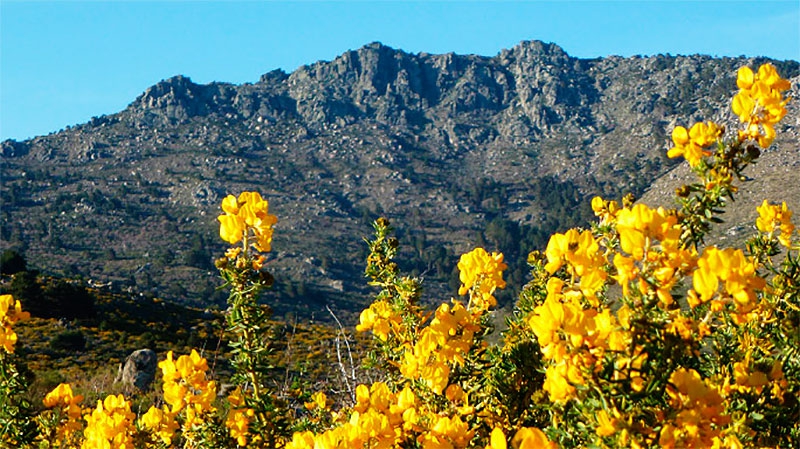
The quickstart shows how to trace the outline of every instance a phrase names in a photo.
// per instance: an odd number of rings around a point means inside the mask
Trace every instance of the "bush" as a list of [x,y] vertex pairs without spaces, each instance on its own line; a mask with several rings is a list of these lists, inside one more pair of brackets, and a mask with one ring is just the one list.
[[27,270],[27,263],[23,256],[13,250],[5,250],[0,257],[0,274],[5,275],[12,275]]
[[76,319],[93,317],[95,313],[95,298],[86,288],[62,279],[41,279],[37,272],[31,271],[22,271],[14,274],[8,290],[14,297],[20,300],[26,310],[35,316],[43,318],[55,318]]
[[21,271],[13,274],[8,290],[9,293],[22,302],[24,309],[35,315],[47,312],[47,306],[44,304],[42,288],[38,281],[38,273],[34,271]]
[[59,279],[46,284],[43,290],[44,297],[49,309],[43,316],[50,317],[72,319],[93,317],[95,314],[95,298],[84,286],[71,283],[62,279]]
[[66,330],[54,336],[49,343],[50,348],[57,351],[83,351],[86,346],[86,340],[84,334],[79,330]]

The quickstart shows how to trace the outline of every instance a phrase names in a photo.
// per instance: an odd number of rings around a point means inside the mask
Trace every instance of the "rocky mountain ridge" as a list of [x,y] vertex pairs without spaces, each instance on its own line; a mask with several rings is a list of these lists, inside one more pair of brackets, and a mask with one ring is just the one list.
[[[516,282],[524,275],[524,255],[554,230],[586,220],[589,195],[642,191],[677,164],[665,158],[672,126],[710,119],[731,120],[726,110],[735,88],[735,70],[742,65],[758,66],[764,59],[669,56],[583,59],[571,57],[556,44],[523,42],[494,56],[411,54],[376,43],[286,73],[277,69],[251,84],[196,84],[184,76],[175,76],[150,87],[124,110],[41,138],[2,142],[2,198],[0,247],[22,250],[32,266],[195,304],[221,303],[211,260],[224,249],[215,229],[220,200],[228,193],[257,189],[269,199],[271,211],[279,216],[271,265],[277,277],[282,311],[313,313],[329,303],[342,310],[355,309],[366,300],[362,277],[363,237],[370,234],[369,221],[383,213],[393,220],[405,245],[404,260],[410,270],[426,275],[432,295],[452,295],[446,284],[459,253],[477,244],[510,252]],[[783,124],[775,148],[798,148],[797,122]],[[797,87],[800,64],[796,61],[772,61]]]

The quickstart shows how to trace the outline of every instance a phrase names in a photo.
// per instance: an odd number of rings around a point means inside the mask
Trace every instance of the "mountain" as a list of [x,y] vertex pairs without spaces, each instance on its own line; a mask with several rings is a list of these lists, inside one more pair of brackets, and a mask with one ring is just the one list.
[[[24,142],[2,141],[0,248],[22,251],[32,266],[54,274],[81,276],[92,282],[200,306],[225,302],[211,261],[224,250],[215,221],[224,195],[258,189],[270,201],[270,211],[279,217],[269,265],[277,280],[273,300],[279,313],[323,314],[326,303],[350,318],[369,298],[362,273],[370,220],[386,214],[404,244],[400,265],[426,277],[430,296],[440,298],[454,294],[448,286],[459,254],[478,244],[507,253],[511,281],[523,283],[527,251],[544,245],[550,232],[583,223],[590,215],[587,199],[594,195],[617,196],[629,191],[639,194],[679,163],[665,157],[672,127],[710,119],[730,121],[729,102],[735,88],[735,71],[742,65],[756,66],[766,59],[676,56],[573,58],[556,45],[531,40],[492,56],[412,54],[376,43],[289,72],[271,71],[252,84],[198,83],[177,75],[148,88],[123,111]],[[796,151],[799,142],[796,107],[780,130],[775,151]],[[800,66],[797,61],[772,61],[797,89]]]

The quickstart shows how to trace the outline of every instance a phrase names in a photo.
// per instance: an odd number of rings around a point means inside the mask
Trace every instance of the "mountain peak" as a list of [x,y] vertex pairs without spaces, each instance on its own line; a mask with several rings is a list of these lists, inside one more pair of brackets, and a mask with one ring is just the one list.
[[554,43],[550,43],[538,40],[530,40],[528,41],[522,41],[510,49],[506,49],[500,52],[499,57],[503,60],[513,59],[514,60],[536,60],[545,59],[565,61],[570,58],[563,48]]
[[137,117],[151,123],[153,119],[175,123],[184,122],[192,117],[206,115],[218,108],[221,99],[230,95],[233,89],[230,85],[219,83],[212,83],[205,85],[196,84],[189,77],[182,75],[177,75],[161,81],[145,90],[127,109]]

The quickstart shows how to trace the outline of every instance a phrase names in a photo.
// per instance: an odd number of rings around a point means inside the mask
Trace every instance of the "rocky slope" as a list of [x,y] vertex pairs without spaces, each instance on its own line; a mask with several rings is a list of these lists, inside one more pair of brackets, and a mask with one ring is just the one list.
[[[32,265],[58,274],[81,275],[95,282],[195,304],[222,303],[211,260],[225,248],[217,236],[218,205],[225,194],[257,189],[269,199],[271,211],[279,216],[271,265],[277,279],[278,312],[320,313],[327,303],[342,311],[353,311],[367,300],[362,275],[363,237],[370,235],[369,221],[384,213],[396,226],[405,245],[404,265],[426,276],[431,295],[450,295],[447,285],[458,254],[477,244],[509,252],[515,282],[522,282],[526,251],[542,244],[545,234],[587,218],[586,196],[640,192],[677,164],[665,158],[672,126],[721,116],[735,88],[735,70],[742,65],[758,66],[763,60],[693,56],[612,57],[587,60],[570,57],[558,45],[527,41],[493,56],[411,54],[375,43],[289,72],[272,71],[253,84],[196,84],[184,76],[171,77],[147,89],[123,111],[25,142],[4,141],[0,161],[2,197],[0,247],[22,250]],[[798,148],[797,121],[785,124],[775,148]],[[800,65],[795,61],[773,61],[784,76],[798,77]]]

